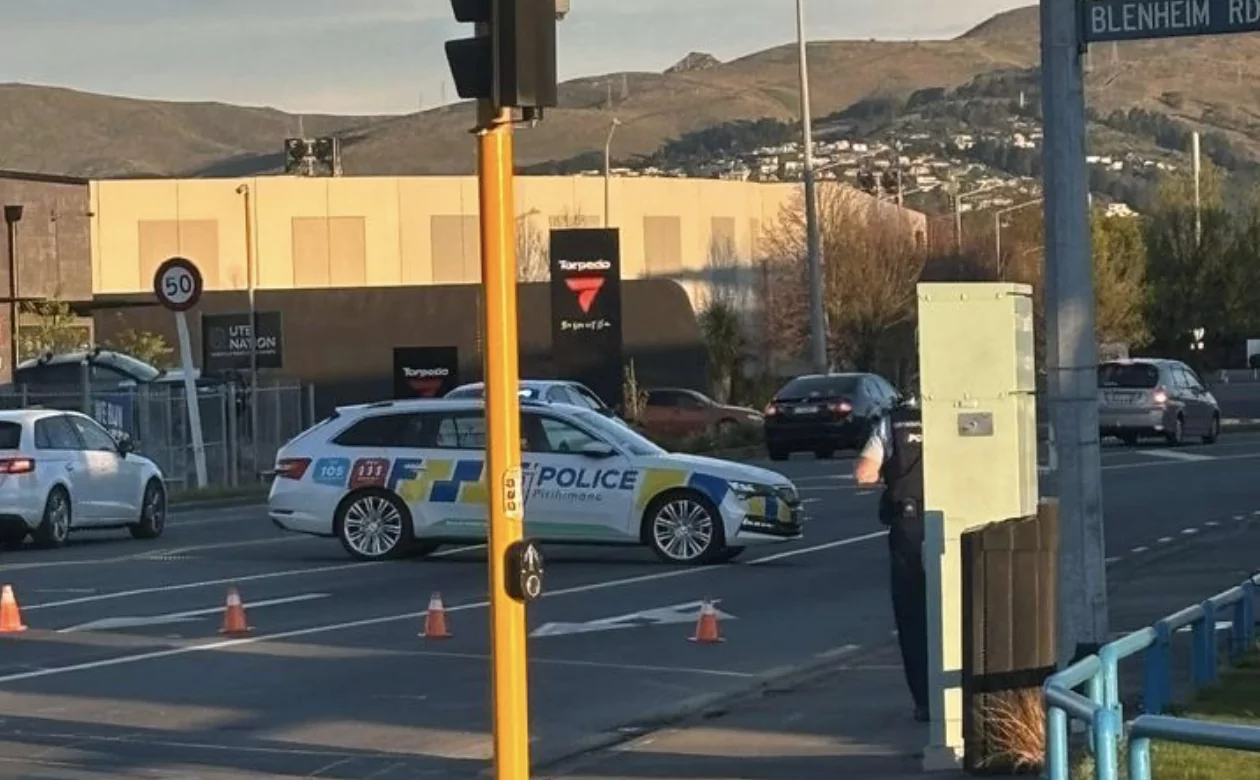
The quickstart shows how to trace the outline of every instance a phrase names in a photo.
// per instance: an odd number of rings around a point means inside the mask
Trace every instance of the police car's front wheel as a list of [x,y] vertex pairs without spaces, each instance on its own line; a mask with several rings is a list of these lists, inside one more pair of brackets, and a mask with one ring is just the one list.
[[348,496],[338,508],[336,515],[336,532],[344,548],[356,559],[373,561],[397,558],[408,553],[413,545],[412,519],[407,508],[394,494],[380,490],[364,490]]
[[659,557],[671,563],[705,564],[719,561],[726,549],[724,530],[718,509],[706,496],[689,490],[667,492],[655,499],[648,508],[644,517],[644,540]]

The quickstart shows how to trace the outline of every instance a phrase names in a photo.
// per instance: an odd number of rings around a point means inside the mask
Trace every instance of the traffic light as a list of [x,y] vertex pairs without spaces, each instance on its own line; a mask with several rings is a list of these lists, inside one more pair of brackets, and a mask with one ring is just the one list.
[[456,22],[476,24],[478,28],[474,37],[448,41],[445,47],[457,94],[464,99],[489,100],[495,109],[511,108],[538,109],[558,105],[556,22],[567,12],[568,0],[451,0]]

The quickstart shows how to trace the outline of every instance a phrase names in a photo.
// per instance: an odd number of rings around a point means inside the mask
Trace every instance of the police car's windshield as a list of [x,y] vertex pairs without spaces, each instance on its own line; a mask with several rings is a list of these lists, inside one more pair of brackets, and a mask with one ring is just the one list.
[[627,425],[608,418],[595,411],[580,409],[573,412],[574,416],[582,421],[633,454],[639,456],[666,455],[667,451],[639,434]]

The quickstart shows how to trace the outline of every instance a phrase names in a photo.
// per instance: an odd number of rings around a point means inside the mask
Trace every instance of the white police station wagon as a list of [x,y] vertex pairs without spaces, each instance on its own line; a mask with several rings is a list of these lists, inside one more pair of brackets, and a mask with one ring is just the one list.
[[[704,564],[731,560],[747,546],[780,543],[802,536],[802,508],[795,485],[778,473],[734,462],[667,452],[627,427],[590,410],[521,399],[521,425],[526,535],[538,541],[563,544],[646,545],[668,562]],[[269,518],[287,531],[338,538],[351,556],[368,561],[431,553],[442,545],[486,541],[488,513],[485,457],[486,436],[483,400],[418,399],[345,407],[285,445],[277,455],[276,473],[269,497]]]

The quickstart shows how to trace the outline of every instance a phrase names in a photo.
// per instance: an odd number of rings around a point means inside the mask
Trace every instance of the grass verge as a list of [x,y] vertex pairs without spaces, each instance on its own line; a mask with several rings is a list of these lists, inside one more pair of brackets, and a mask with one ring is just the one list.
[[176,505],[202,502],[221,501],[230,501],[252,499],[264,500],[268,494],[270,486],[266,484],[251,484],[235,487],[210,487],[203,489],[192,488],[188,489],[172,488],[169,495],[169,504]]
[[[1260,647],[1237,662],[1222,669],[1218,683],[1200,691],[1190,703],[1174,714],[1181,717],[1260,727]],[[1206,748],[1176,743],[1154,742],[1152,748],[1152,777],[1161,780],[1260,780],[1260,753]]]
[[[1199,690],[1189,704],[1169,708],[1168,714],[1177,717],[1260,727],[1260,646],[1238,661],[1221,669],[1218,684]],[[1208,748],[1172,742],[1153,741],[1151,777],[1155,780],[1260,780],[1260,753]],[[1094,778],[1094,762],[1088,754],[1081,754],[1072,774],[1073,780],[1085,780]],[[1118,774],[1121,780],[1128,780],[1126,745],[1122,742],[1118,757]]]

